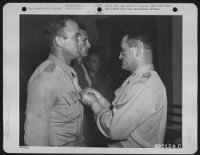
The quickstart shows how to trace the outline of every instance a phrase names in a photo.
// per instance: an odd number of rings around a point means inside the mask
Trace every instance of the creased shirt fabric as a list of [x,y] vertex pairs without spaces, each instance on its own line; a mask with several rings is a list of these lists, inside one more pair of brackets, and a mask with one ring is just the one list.
[[103,134],[107,137],[111,138],[114,142],[108,146],[113,147],[126,147],[137,148],[144,147],[148,148],[155,147],[155,144],[162,144],[164,138],[166,125],[167,111],[167,101],[166,90],[158,74],[153,69],[153,65],[150,65],[142,67],[125,80],[121,87],[116,90],[115,95],[116,95],[114,101],[112,102],[113,106],[113,109],[105,109],[101,110],[101,112],[97,114],[97,123],[98,127]]
[[26,145],[31,145],[36,146],[40,145],[45,146],[84,146],[84,138],[82,133],[83,115],[83,108],[79,101],[73,101],[69,96],[69,92],[73,92],[78,93],[80,90],[77,80],[76,74],[72,68],[64,63],[54,55],[50,54],[48,59],[41,64],[35,71],[29,80],[28,89],[25,128],[25,135],[24,137]]

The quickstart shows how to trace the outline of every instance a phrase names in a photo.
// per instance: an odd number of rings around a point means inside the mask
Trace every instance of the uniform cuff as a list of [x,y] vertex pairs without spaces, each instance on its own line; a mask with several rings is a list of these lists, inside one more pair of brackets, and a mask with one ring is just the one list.
[[103,110],[106,108],[102,106],[98,103],[96,101],[92,106],[92,108],[93,112],[97,115]]

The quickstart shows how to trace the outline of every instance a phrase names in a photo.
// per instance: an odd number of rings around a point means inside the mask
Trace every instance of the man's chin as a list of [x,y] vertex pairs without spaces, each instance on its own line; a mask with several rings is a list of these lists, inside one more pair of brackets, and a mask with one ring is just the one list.
[[121,69],[126,70],[127,70],[127,68],[123,63],[121,66]]

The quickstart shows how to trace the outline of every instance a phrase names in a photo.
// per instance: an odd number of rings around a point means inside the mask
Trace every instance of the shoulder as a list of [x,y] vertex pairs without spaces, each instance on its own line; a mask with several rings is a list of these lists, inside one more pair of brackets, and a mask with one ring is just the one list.
[[137,89],[136,91],[144,90],[140,93],[144,94],[142,93],[150,94],[148,95],[153,96],[159,93],[162,93],[165,89],[164,85],[161,80],[157,73],[153,71],[151,72],[147,72],[142,74],[140,78],[137,80],[134,88]]
[[[120,93],[124,94],[122,95],[121,94],[118,96],[122,96],[121,99],[123,100],[122,104],[124,103],[128,103],[128,101],[132,101],[129,103],[132,105],[133,103],[140,102],[145,103],[142,101],[147,100],[149,102],[151,102],[153,97],[151,90],[148,86],[148,84],[147,84],[150,77],[149,78],[149,74],[147,79],[147,77],[143,77],[143,75],[139,75],[141,76],[136,79],[132,79],[128,85],[122,89],[120,89]],[[135,102],[132,102],[133,101]]]
[[54,80],[58,81],[58,78],[59,80],[61,76],[62,78],[65,73],[59,66],[54,63],[50,61],[43,69],[41,73],[41,75],[50,80],[54,79]]
[[57,66],[53,63],[49,63],[44,69],[43,72],[49,73],[53,73],[55,71],[56,67]]
[[57,86],[56,82],[53,76],[54,75],[47,72],[41,72],[41,73],[37,75],[38,76],[34,78],[36,79],[34,79],[29,83],[28,88],[29,91],[33,91],[37,93],[44,93],[48,91],[52,91],[56,92]]
[[145,72],[141,74],[139,78],[135,81],[135,84],[140,86],[144,86],[150,81],[152,77],[152,73],[150,72]]
[[157,92],[161,90],[164,86],[164,85],[160,77],[157,72],[153,71],[151,72],[151,76],[147,82],[147,87],[148,85],[149,89],[151,89],[152,92]]
[[146,73],[142,73],[135,81],[135,79],[131,80],[127,90],[128,94],[135,94],[135,95],[139,93],[141,93],[146,90],[149,89],[148,83],[150,82],[152,77],[151,72],[144,72]]

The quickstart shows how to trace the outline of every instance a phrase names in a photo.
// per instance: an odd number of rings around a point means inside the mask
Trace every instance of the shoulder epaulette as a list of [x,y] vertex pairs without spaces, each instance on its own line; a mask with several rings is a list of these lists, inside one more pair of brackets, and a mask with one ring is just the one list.
[[44,70],[44,72],[51,72],[49,73],[53,72],[56,67],[57,66],[53,63],[49,64]]
[[142,74],[142,78],[147,78],[147,79],[151,77],[151,72],[146,72]]
[[137,80],[136,83],[139,84],[139,83],[142,84],[146,83],[148,79],[152,78],[151,77],[151,73],[150,72],[147,72],[143,73],[141,77],[139,77],[141,78]]

